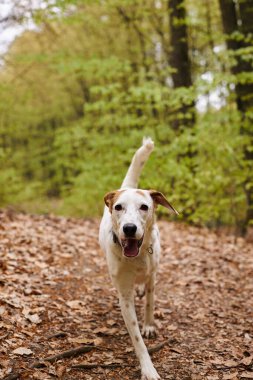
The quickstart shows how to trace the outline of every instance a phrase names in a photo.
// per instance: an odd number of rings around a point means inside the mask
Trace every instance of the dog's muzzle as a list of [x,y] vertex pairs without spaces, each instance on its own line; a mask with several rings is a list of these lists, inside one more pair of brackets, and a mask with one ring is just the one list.
[[139,250],[141,246],[143,241],[143,236],[140,240],[132,238],[121,239],[121,245],[123,250],[124,256],[129,257],[135,257],[139,254]]
[[112,231],[112,235],[114,243],[120,246],[122,249],[124,256],[129,257],[135,257],[138,255],[139,251],[140,248],[143,242],[144,234],[143,237],[141,239],[129,238],[119,239],[115,233],[116,232]]

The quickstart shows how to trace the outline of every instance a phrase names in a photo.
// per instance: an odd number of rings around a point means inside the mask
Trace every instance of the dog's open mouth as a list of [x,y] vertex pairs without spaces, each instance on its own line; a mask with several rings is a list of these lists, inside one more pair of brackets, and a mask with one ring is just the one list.
[[123,252],[126,257],[135,257],[138,255],[139,251],[139,249],[143,241],[143,237],[139,240],[131,238],[123,239],[122,238],[121,243],[123,250]]

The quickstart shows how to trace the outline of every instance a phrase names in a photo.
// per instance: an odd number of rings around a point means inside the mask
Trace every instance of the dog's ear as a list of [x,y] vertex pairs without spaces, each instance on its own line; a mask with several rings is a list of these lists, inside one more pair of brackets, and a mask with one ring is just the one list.
[[112,212],[112,208],[117,191],[112,191],[108,193],[104,196],[104,201],[107,207],[109,208],[110,212]]
[[159,204],[165,207],[174,213],[178,215],[179,213],[175,209],[168,201],[162,193],[155,190],[149,190],[150,195],[154,202],[156,206]]

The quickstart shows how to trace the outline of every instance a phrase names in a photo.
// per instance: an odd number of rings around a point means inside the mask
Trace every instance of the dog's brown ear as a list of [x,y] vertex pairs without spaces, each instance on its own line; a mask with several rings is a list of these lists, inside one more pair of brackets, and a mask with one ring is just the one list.
[[162,193],[155,190],[149,190],[150,195],[153,200],[156,206],[157,205],[159,204],[165,207],[174,213],[178,215],[179,213],[175,209],[168,201]]
[[108,193],[104,196],[104,201],[106,205],[109,209],[110,212],[112,212],[112,208],[115,198],[115,197],[117,193],[117,191],[112,191]]

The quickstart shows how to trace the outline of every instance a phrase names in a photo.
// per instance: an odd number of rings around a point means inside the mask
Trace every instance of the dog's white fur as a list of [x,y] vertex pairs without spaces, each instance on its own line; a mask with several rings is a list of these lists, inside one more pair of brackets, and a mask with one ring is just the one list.
[[[143,330],[142,331],[143,335],[148,338],[155,336],[154,305],[154,295],[155,277],[159,261],[160,251],[160,246],[159,231],[155,219],[154,211],[157,203],[161,204],[173,211],[177,213],[161,193],[154,191],[137,189],[138,181],[140,175],[143,167],[154,147],[153,141],[149,138],[144,138],[142,146],[136,151],[120,190],[115,191],[108,193],[105,197],[105,201],[106,205],[100,227],[99,237],[100,245],[106,255],[109,271],[112,281],[118,292],[120,305],[123,317],[141,366],[142,380],[156,380],[161,379],[154,367],[141,335],[136,315],[134,303],[134,284],[145,284],[146,297]],[[126,257],[121,243],[125,237],[123,226],[128,223],[134,224],[137,228],[135,237],[138,241],[142,241],[137,257]],[[142,204],[148,205],[148,210],[140,209]],[[120,204],[121,210],[116,210],[114,206]]]

